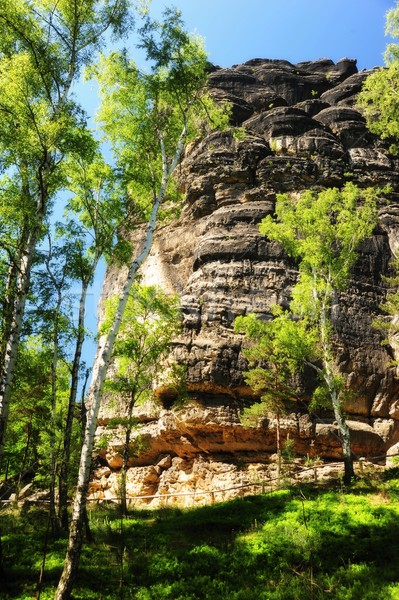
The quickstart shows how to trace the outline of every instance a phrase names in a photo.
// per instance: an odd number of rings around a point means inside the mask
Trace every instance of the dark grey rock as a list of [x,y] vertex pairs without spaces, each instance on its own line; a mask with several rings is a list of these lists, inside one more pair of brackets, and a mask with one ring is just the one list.
[[[265,319],[270,318],[272,304],[288,305],[297,274],[296,263],[287,257],[278,243],[266,239],[259,233],[258,224],[265,214],[273,214],[277,192],[299,193],[306,189],[320,190],[328,186],[342,187],[349,180],[362,186],[391,184],[392,192],[380,202],[380,222],[373,235],[364,242],[348,289],[340,293],[333,311],[334,341],[341,371],[350,384],[353,394],[346,407],[353,436],[353,451],[359,455],[380,455],[399,441],[399,385],[392,359],[399,357],[399,346],[381,346],[382,335],[372,324],[387,293],[386,276],[392,275],[391,259],[399,253],[399,160],[389,155],[386,143],[369,134],[356,104],[356,96],[370,71],[357,72],[355,60],[345,59],[335,64],[330,59],[294,64],[284,61],[255,59],[229,69],[216,68],[209,76],[210,88],[215,97],[232,101],[234,124],[243,124],[247,133],[244,139],[236,138],[232,132],[214,133],[189,145],[180,169],[180,187],[186,198],[181,220],[159,229],[142,281],[158,283],[180,294],[184,325],[182,335],[176,340],[173,359],[187,366],[187,385],[193,408],[176,420],[169,408],[153,428],[156,434],[149,434],[149,449],[139,464],[154,460],[161,454],[183,457],[205,456],[216,463],[224,457],[247,460],[267,460],[267,455],[275,450],[275,426],[269,418],[260,428],[247,430],[237,421],[239,408],[254,399],[243,378],[246,363],[241,352],[242,338],[233,332],[234,317],[252,312]],[[300,383],[302,398],[283,425],[284,435],[289,433],[294,442],[296,452],[306,455],[310,448],[323,457],[335,458],[341,454],[332,415],[326,412],[320,419],[308,414],[307,405],[314,381],[307,372]],[[107,285],[112,289],[115,272],[110,271]],[[108,408],[104,407],[102,418],[106,421]]]

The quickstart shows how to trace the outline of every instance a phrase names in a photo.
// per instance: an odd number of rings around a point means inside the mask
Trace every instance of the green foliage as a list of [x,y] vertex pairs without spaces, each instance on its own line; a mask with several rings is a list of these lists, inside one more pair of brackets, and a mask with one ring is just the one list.
[[232,135],[236,142],[240,142],[246,139],[247,133],[247,132],[244,127],[233,127],[232,130]]
[[[61,159],[71,151],[85,153],[85,119],[77,103],[69,100],[68,96],[72,81],[78,78],[81,68],[89,63],[93,55],[102,45],[104,31],[109,27],[118,35],[125,33],[130,26],[126,0],[115,2],[104,2],[100,0],[82,0],[78,12],[72,0],[33,0],[28,3],[23,0],[12,2],[1,0],[0,7],[2,34],[0,42],[0,140],[0,164],[3,169],[10,167],[19,170],[23,179],[32,178],[31,195],[35,194],[35,185],[39,185],[40,174],[46,179],[46,196],[51,197],[62,185]],[[47,162],[45,171],[40,172],[40,165],[44,166],[43,159]],[[35,200],[31,197],[31,208],[35,211]],[[25,202],[29,203],[29,197],[24,193]]]
[[299,278],[292,291],[292,300],[288,312],[276,311],[274,320],[269,324],[263,324],[253,316],[239,318],[237,327],[246,332],[249,337],[256,340],[252,350],[246,351],[246,355],[252,368],[246,375],[246,379],[253,389],[261,393],[262,400],[274,402],[274,411],[278,416],[285,402],[295,394],[287,383],[304,362],[314,369],[321,382],[314,395],[312,408],[317,404],[325,405],[328,398],[333,408],[335,417],[339,424],[345,461],[345,478],[349,481],[353,473],[351,465],[350,436],[342,411],[342,406],[346,393],[345,385],[336,364],[332,339],[331,310],[339,291],[344,289],[348,284],[361,242],[371,234],[377,220],[376,199],[379,192],[373,189],[359,190],[353,183],[347,183],[342,190],[328,189],[318,193],[306,191],[300,195],[277,195],[275,218],[269,215],[260,223],[260,231],[270,239],[279,241],[288,254],[298,262]]
[[[83,549],[81,565],[74,594],[76,598],[98,600],[100,595],[108,600],[118,600],[122,597],[156,600],[217,600],[224,598],[247,600],[257,597],[267,600],[316,599],[330,597],[339,600],[383,600],[396,598],[399,591],[396,568],[392,559],[399,551],[399,525],[398,481],[392,473],[385,483],[376,482],[350,494],[335,489],[319,490],[307,486],[190,510],[169,509],[131,512],[129,519],[121,520],[115,509],[105,507],[92,509],[89,514],[95,541]],[[3,515],[6,578],[3,593],[4,600],[19,600],[33,596],[41,561],[41,554],[46,525],[46,513],[30,508],[26,514],[11,513]],[[63,563],[65,539],[49,542],[42,598],[51,599]]]
[[[331,409],[331,396],[329,388],[321,380],[319,386],[314,390],[311,401],[309,405],[309,411],[316,413],[320,409]],[[333,389],[337,391],[338,395],[344,388],[344,381],[342,377],[338,375],[334,374],[332,383]]]
[[99,451],[105,449],[107,449],[109,445],[111,436],[110,434],[104,434],[104,433],[96,439],[96,449]]
[[[386,70],[382,70],[371,74],[365,81],[362,92],[358,96],[357,102],[367,120],[367,124],[370,131],[384,138],[397,140],[399,138],[398,99],[396,93],[399,83],[399,62],[393,62],[387,66]],[[390,151],[394,154],[398,154],[398,146],[396,141],[390,145]]]
[[40,486],[48,486],[50,445],[54,442],[53,421],[55,419],[56,433],[55,445],[59,445],[62,435],[64,412],[68,401],[69,385],[69,372],[67,367],[64,363],[59,364],[57,374],[58,386],[54,418],[53,420],[51,406],[52,348],[43,342],[42,338],[32,337],[21,345],[17,365],[15,383],[13,389],[10,422],[5,448],[5,457],[8,464],[9,475],[16,475],[34,467],[36,483]]
[[[357,257],[358,248],[361,242],[372,233],[377,217],[375,199],[379,193],[373,189],[361,190],[352,183],[347,183],[341,191],[336,188],[327,189],[317,194],[311,191],[306,191],[296,198],[286,195],[278,195],[275,212],[277,217],[277,222],[269,215],[261,222],[260,231],[269,238],[279,240],[289,255],[298,260],[301,275],[300,286],[296,286],[296,303],[298,312],[302,312],[300,306],[315,284],[315,273],[317,278],[316,288],[320,294],[329,293],[332,284],[336,292],[347,285],[350,274]],[[309,301],[304,305],[305,312],[309,305]]]
[[71,261],[71,274],[80,279],[91,281],[98,262],[101,257],[120,264],[129,262],[132,256],[132,245],[123,234],[124,229],[130,226],[134,227],[136,221],[143,217],[128,200],[125,189],[115,169],[108,165],[93,142],[93,151],[85,158],[71,154],[65,162],[64,167],[67,188],[71,195],[67,203],[63,223],[58,224],[58,234],[74,242],[76,247],[75,255]]
[[[155,380],[164,374],[165,368],[164,360],[171,346],[172,340],[180,330],[181,320],[179,305],[177,297],[168,295],[154,286],[141,286],[137,284],[132,288],[118,335],[115,343],[113,356],[116,366],[111,378],[107,381],[107,389],[111,392],[124,396],[127,402],[141,402],[153,396],[152,387]],[[100,329],[100,333],[106,331],[112,324],[118,303],[118,297],[114,297],[106,302],[105,318]]]
[[67,183],[64,163],[72,154],[86,161],[93,152],[93,140],[87,130],[85,114],[71,93],[73,84],[77,81],[83,67],[91,62],[93,56],[101,47],[107,31],[119,36],[127,32],[131,24],[128,12],[129,0],[17,0],[0,0],[0,261],[0,302],[2,309],[0,324],[0,455],[2,450],[8,419],[8,410],[18,348],[32,276],[32,266],[37,256],[36,251],[48,229],[54,203],[63,201],[60,195]]
[[[132,431],[136,428],[137,422],[132,413],[135,405],[149,399],[154,399],[153,388],[156,382],[168,387],[167,365],[165,363],[167,353],[170,349],[173,336],[177,334],[180,328],[180,313],[177,298],[169,296],[154,286],[142,286],[136,285],[131,288],[118,333],[113,346],[113,357],[115,364],[112,374],[106,383],[104,389],[117,398],[120,416],[113,420],[124,432],[123,462],[121,470],[120,487],[121,508],[122,514],[127,514],[126,474],[130,457],[138,455],[146,447],[146,440],[137,435],[132,439]],[[112,328],[115,321],[115,314],[119,306],[119,298],[115,297],[108,300],[105,307],[105,317],[100,328],[100,336]],[[176,392],[176,381],[174,380],[168,394]]]
[[162,381],[162,390],[164,398],[169,398],[173,403],[175,407],[183,406],[189,397],[187,391],[187,366],[184,364],[178,364],[174,362],[168,365],[168,368]]
[[[374,319],[373,326],[381,331],[385,337],[382,342],[383,345],[387,345],[391,344],[396,346],[396,338],[399,331],[399,327],[396,317],[399,312],[399,293],[398,289],[399,285],[399,260],[397,259],[393,261],[392,266],[395,271],[395,275],[385,279],[390,288],[387,294],[385,301],[381,306],[381,308],[385,315],[381,315]],[[392,364],[397,364],[397,361],[392,361]]]
[[[363,88],[357,99],[358,104],[366,118],[368,127],[370,131],[393,142],[390,148],[392,153],[397,154],[399,149],[397,141],[399,137],[399,102],[397,92],[399,85],[399,44],[395,42],[388,45],[385,54],[386,68],[377,71],[369,75],[364,83]],[[397,2],[395,7],[387,12],[386,25],[386,34],[398,39],[399,35],[399,6]]]
[[246,382],[260,398],[260,402],[244,409],[241,419],[244,425],[257,425],[269,413],[275,414],[277,422],[276,431],[276,447],[278,458],[278,475],[280,475],[282,462],[280,423],[280,418],[297,397],[295,376],[301,370],[307,358],[312,355],[314,342],[312,335],[307,329],[307,324],[305,320],[294,320],[288,311],[283,311],[279,306],[274,306],[272,310],[274,318],[269,321],[262,321],[254,314],[237,317],[234,324],[235,332],[246,333],[246,346],[243,353],[248,362],[250,369],[243,374]]
[[291,438],[289,434],[288,434],[286,438],[284,443],[284,447],[282,451],[283,459],[284,457],[285,461],[289,463],[293,461],[295,456],[294,447],[294,440]]
[[299,263],[299,279],[292,291],[291,313],[304,322],[306,335],[310,337],[313,357],[323,360],[324,370],[320,374],[331,395],[331,389],[338,395],[342,387],[336,373],[330,373],[326,382],[327,372],[334,369],[333,349],[330,342],[331,336],[331,308],[338,292],[347,286],[361,242],[371,234],[376,222],[376,197],[379,193],[374,189],[360,190],[352,183],[347,183],[341,192],[337,189],[328,189],[317,194],[310,191],[304,192],[298,199],[280,194],[277,199],[276,208],[277,221],[269,215],[261,222],[260,231],[271,239],[280,241],[285,250]]
[[[386,28],[385,33],[391,37],[395,39],[399,38],[399,6],[397,1],[396,6],[388,11],[386,15]],[[388,44],[385,54],[385,59],[388,64],[395,61],[395,60],[399,60],[399,51],[397,43]]]
[[[114,153],[117,166],[121,170],[128,197],[135,207],[144,217],[148,216],[154,198],[164,182],[165,172],[171,165],[177,148],[183,138],[186,142],[205,128],[227,127],[230,113],[225,107],[217,107],[205,90],[207,58],[201,39],[187,35],[179,11],[166,8],[163,22],[153,21],[147,16],[139,33],[139,46],[145,50],[149,71],[144,71],[124,52],[113,52],[108,57],[102,56],[96,66],[89,71],[88,76],[97,78],[102,100],[98,118]],[[178,198],[172,177],[169,179],[166,201],[171,203]]]
[[287,401],[296,399],[295,374],[302,369],[305,359],[312,355],[314,340],[307,332],[307,324],[305,320],[293,320],[290,313],[276,306],[272,308],[274,318],[269,321],[263,321],[253,314],[237,317],[234,324],[235,331],[246,334],[247,347],[242,351],[251,369],[244,373],[245,380],[255,393],[259,394],[261,403],[244,410],[244,420],[254,422],[259,416],[267,414],[267,412],[280,413],[284,412]]

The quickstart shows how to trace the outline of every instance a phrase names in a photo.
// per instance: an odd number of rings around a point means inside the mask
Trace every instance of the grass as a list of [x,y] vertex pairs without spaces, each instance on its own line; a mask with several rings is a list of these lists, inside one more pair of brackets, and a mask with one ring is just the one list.
[[[327,598],[337,600],[399,600],[399,469],[387,472],[379,481],[362,480],[348,491],[340,487],[321,489],[307,485],[191,510],[165,509],[154,511],[134,511],[124,520],[119,519],[117,508],[96,508],[91,511],[91,525],[95,538],[93,542],[84,546],[79,574],[74,593],[75,600],[199,600],[285,600]],[[47,519],[45,511],[31,509],[17,513],[10,511],[2,515],[3,551],[5,558],[5,581],[0,596],[2,600],[33,599],[40,570]],[[45,600],[52,598],[62,568],[66,538],[50,541],[41,598]]]

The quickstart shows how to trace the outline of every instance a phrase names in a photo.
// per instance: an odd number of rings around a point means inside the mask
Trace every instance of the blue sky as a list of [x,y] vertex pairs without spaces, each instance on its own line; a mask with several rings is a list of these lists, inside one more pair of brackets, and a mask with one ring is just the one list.
[[[175,0],[171,2],[164,0],[151,0],[150,7],[151,15],[161,18],[163,8],[175,6],[180,9],[188,31],[203,36],[210,60],[216,65],[227,67],[255,58],[285,59],[295,63],[327,57],[335,62],[345,57],[358,59],[358,70],[383,65],[383,53],[389,38],[385,36],[385,14],[397,4],[394,0]],[[97,102],[95,84],[89,83],[76,89],[82,103],[90,115],[94,114]],[[133,31],[127,46],[140,65],[139,53],[135,47],[135,36]]]
[[198,33],[204,37],[211,62],[226,67],[254,58],[278,58],[296,62],[328,57],[335,62],[343,57],[357,58],[359,70],[383,64],[382,56],[387,40],[384,36],[386,12],[397,4],[392,0],[177,0],[170,2],[163,0],[151,0],[151,14],[160,15],[164,6],[175,6],[180,9],[189,31]]

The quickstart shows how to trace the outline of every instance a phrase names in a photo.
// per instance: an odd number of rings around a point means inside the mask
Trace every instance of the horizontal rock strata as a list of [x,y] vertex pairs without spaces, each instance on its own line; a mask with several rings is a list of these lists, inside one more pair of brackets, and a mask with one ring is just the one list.
[[[159,228],[154,247],[145,268],[144,283],[155,283],[180,296],[185,327],[174,348],[173,359],[187,366],[188,404],[180,408],[170,407],[169,393],[160,386],[158,394],[162,406],[154,415],[140,408],[140,433],[146,441],[145,449],[131,460],[130,489],[150,493],[192,491],[192,472],[202,491],[213,484],[227,487],[246,478],[255,470],[270,469],[270,457],[275,451],[276,426],[272,415],[254,428],[244,428],[238,417],[244,404],[253,401],[251,392],[244,384],[242,373],[247,366],[241,354],[242,338],[233,333],[234,317],[252,312],[267,316],[273,303],[287,306],[298,272],[277,243],[261,237],[257,226],[264,216],[273,212],[277,193],[340,186],[351,180],[362,187],[392,185],[392,192],[379,203],[380,220],[373,236],[364,242],[349,288],[341,294],[333,312],[334,335],[340,368],[349,381],[353,395],[347,406],[354,456],[382,457],[399,442],[399,385],[391,359],[399,356],[396,346],[381,346],[381,334],[371,326],[387,291],[386,276],[392,274],[390,263],[393,255],[397,255],[399,239],[398,160],[387,152],[389,145],[369,133],[355,100],[368,71],[357,72],[356,61],[344,59],[335,64],[328,59],[294,64],[284,61],[256,59],[229,69],[214,68],[209,77],[209,87],[215,98],[231,102],[235,130],[213,133],[188,145],[179,178],[186,201],[180,221]],[[283,437],[291,436],[297,455],[315,454],[330,460],[341,457],[337,428],[330,414],[309,415],[307,405],[313,382],[308,376],[302,382],[303,398],[283,421]],[[114,430],[112,439],[98,459],[112,481],[121,465],[122,435]],[[123,279],[123,272],[109,271],[105,294],[116,290]],[[103,434],[114,409],[104,403],[98,435]]]

